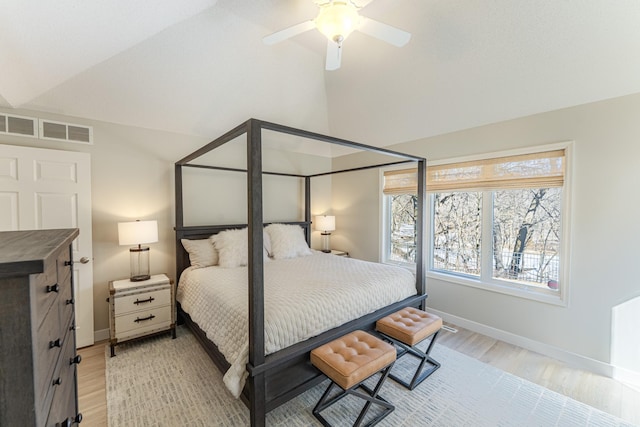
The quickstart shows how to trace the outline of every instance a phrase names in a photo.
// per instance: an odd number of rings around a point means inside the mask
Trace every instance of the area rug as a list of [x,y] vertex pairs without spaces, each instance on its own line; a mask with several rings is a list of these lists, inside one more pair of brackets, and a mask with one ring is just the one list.
[[[437,344],[431,353],[434,358],[442,363],[442,367],[411,393],[389,379],[380,393],[397,407],[380,425],[388,426],[608,426],[633,426],[623,420]],[[161,336],[119,345],[113,358],[106,354],[107,409],[110,427],[211,426],[233,427],[249,425],[249,411],[242,402],[233,398],[223,385],[222,376],[188,329],[179,326],[177,340]],[[311,426],[320,425],[310,413],[328,384],[326,381],[267,414],[266,425],[280,427]],[[351,425],[362,406],[362,401],[349,396],[322,413],[335,426]],[[396,373],[408,373],[414,364],[412,357],[403,357],[394,368]]]

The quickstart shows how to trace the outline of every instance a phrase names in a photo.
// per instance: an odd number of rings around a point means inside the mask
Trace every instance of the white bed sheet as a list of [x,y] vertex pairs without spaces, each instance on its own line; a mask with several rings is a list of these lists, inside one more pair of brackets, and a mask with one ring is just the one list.
[[[315,252],[312,256],[264,262],[265,312],[265,353],[269,354],[302,341],[400,300],[416,294],[414,273],[402,268]],[[225,268],[215,266],[195,269],[188,267],[181,276],[176,297],[183,308],[217,346],[231,366],[224,376],[224,383],[236,399],[240,395],[247,376],[245,367],[248,360],[247,277],[247,267]]]

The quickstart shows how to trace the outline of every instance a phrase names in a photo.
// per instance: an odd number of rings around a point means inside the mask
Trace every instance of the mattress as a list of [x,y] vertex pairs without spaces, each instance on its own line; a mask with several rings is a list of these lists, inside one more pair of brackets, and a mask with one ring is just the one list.
[[[265,354],[270,354],[406,298],[416,294],[414,273],[403,268],[315,252],[313,255],[289,259],[271,260],[264,263],[265,323]],[[248,308],[247,267],[229,268],[213,266],[202,268],[187,268],[180,277],[177,298],[182,307],[216,345],[231,366],[224,376],[224,384],[236,398],[240,396],[247,376],[246,365],[248,361]]]

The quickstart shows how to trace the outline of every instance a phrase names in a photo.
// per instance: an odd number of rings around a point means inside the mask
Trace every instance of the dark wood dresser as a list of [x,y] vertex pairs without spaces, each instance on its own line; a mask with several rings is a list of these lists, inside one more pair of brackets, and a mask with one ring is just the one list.
[[28,426],[65,427],[78,424],[83,418],[78,410],[76,365],[82,360],[76,353],[74,311],[73,275],[71,243],[78,235],[78,229],[22,231],[0,232],[0,426]]

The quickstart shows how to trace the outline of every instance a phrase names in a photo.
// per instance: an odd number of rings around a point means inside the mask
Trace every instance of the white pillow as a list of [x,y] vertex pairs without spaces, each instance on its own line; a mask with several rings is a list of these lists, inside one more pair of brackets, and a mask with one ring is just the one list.
[[181,242],[186,251],[188,252],[191,266],[198,268],[206,267],[216,265],[218,264],[218,253],[210,239],[202,239],[195,240],[181,239]]
[[270,237],[268,232],[266,231],[267,230],[263,231],[263,245],[266,252],[266,256],[271,258],[272,254],[272,249]]
[[271,248],[271,255],[276,259],[295,258],[295,257],[311,255],[313,253],[309,248],[305,239],[304,232],[301,227],[297,225],[277,224],[272,224],[264,228],[270,236]]
[[[224,268],[231,268],[248,265],[248,228],[240,229],[226,230],[221,232],[216,235],[211,237],[213,243],[218,252],[219,259],[218,264]],[[270,244],[270,240],[267,244],[268,235],[265,231],[263,234],[263,249],[264,261],[269,261],[269,255],[266,246]]]
[[248,245],[247,228],[242,229],[232,229],[223,231],[217,234],[214,240],[219,256],[219,265],[224,268],[231,268],[248,265]]

